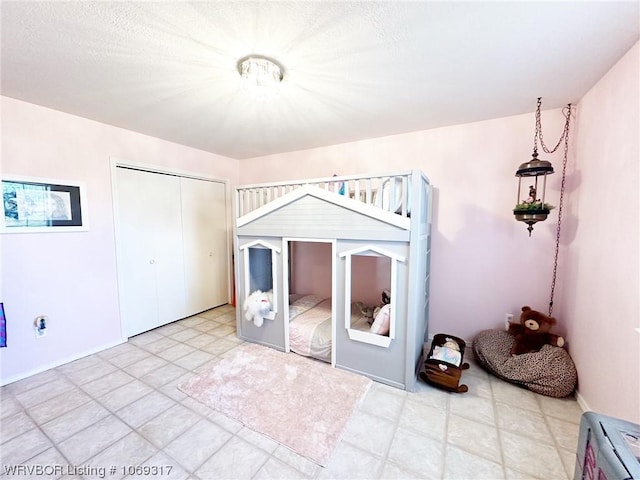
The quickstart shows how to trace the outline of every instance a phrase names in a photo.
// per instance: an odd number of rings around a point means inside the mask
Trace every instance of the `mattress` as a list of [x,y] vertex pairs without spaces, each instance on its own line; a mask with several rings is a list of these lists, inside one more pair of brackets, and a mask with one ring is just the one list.
[[[331,298],[325,298],[315,295],[291,295],[289,311],[289,340],[290,350],[301,355],[315,358],[327,362],[331,362],[332,332],[332,305]],[[358,310],[352,307],[352,328],[368,331],[369,327],[367,320],[358,313],[354,313]]]
[[315,295],[306,295],[290,304],[289,342],[291,351],[301,355],[313,357],[327,362],[331,362],[332,327],[331,329],[331,299],[319,297]]

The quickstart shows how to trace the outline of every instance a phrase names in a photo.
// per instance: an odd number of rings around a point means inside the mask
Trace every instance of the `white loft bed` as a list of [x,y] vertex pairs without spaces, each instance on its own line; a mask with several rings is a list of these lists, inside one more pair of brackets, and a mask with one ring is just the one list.
[[[422,171],[413,171],[382,175],[356,175],[242,186],[236,189],[235,256],[237,311],[237,330],[240,338],[288,352],[293,351],[329,362],[334,366],[364,374],[375,380],[400,388],[414,390],[423,345],[427,336],[428,318],[431,215],[431,186]],[[391,294],[389,331],[384,335],[372,333],[369,325],[353,306],[352,281],[360,284],[369,280],[357,274],[356,257],[382,257],[389,266],[388,277]],[[291,292],[289,283],[291,262],[309,261],[291,257],[289,245],[296,242],[325,242],[331,244],[331,296],[318,297],[312,292]],[[244,299],[257,289],[273,291],[273,308],[260,327],[245,319],[242,309]]]

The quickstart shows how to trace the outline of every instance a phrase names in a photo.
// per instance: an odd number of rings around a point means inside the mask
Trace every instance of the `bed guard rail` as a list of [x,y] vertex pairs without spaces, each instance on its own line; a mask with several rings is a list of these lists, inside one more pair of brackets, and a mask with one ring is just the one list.
[[411,196],[410,192],[411,176],[417,174],[423,177],[422,181],[428,183],[428,179],[417,170],[407,172],[388,174],[356,175],[336,176],[292,181],[265,183],[241,186],[236,188],[236,216],[240,217],[305,185],[312,185],[385,210],[405,216],[410,212]]

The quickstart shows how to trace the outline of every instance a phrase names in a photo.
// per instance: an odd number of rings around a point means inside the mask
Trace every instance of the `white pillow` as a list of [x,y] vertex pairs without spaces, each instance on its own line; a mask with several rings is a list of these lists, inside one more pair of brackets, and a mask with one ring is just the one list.
[[388,335],[390,327],[390,309],[391,305],[388,304],[383,306],[377,314],[373,323],[371,326],[370,331],[372,333],[380,335]]

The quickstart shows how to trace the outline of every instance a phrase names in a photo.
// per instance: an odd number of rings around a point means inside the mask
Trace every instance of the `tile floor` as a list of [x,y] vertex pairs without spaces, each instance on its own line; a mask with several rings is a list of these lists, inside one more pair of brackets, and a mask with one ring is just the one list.
[[[470,391],[464,394],[452,394],[421,384],[417,392],[409,393],[376,383],[352,418],[343,438],[325,469],[184,395],[176,385],[206,369],[242,342],[236,338],[234,309],[224,306],[134,337],[129,342],[0,388],[1,412],[0,478],[95,478],[230,479],[241,478],[342,479],[405,478],[444,479],[572,479],[581,410],[574,399],[555,399],[537,395],[489,376],[466,357],[473,365],[462,376]],[[9,474],[6,468],[22,464],[23,469]],[[146,470],[127,472],[127,466],[143,466]]]

